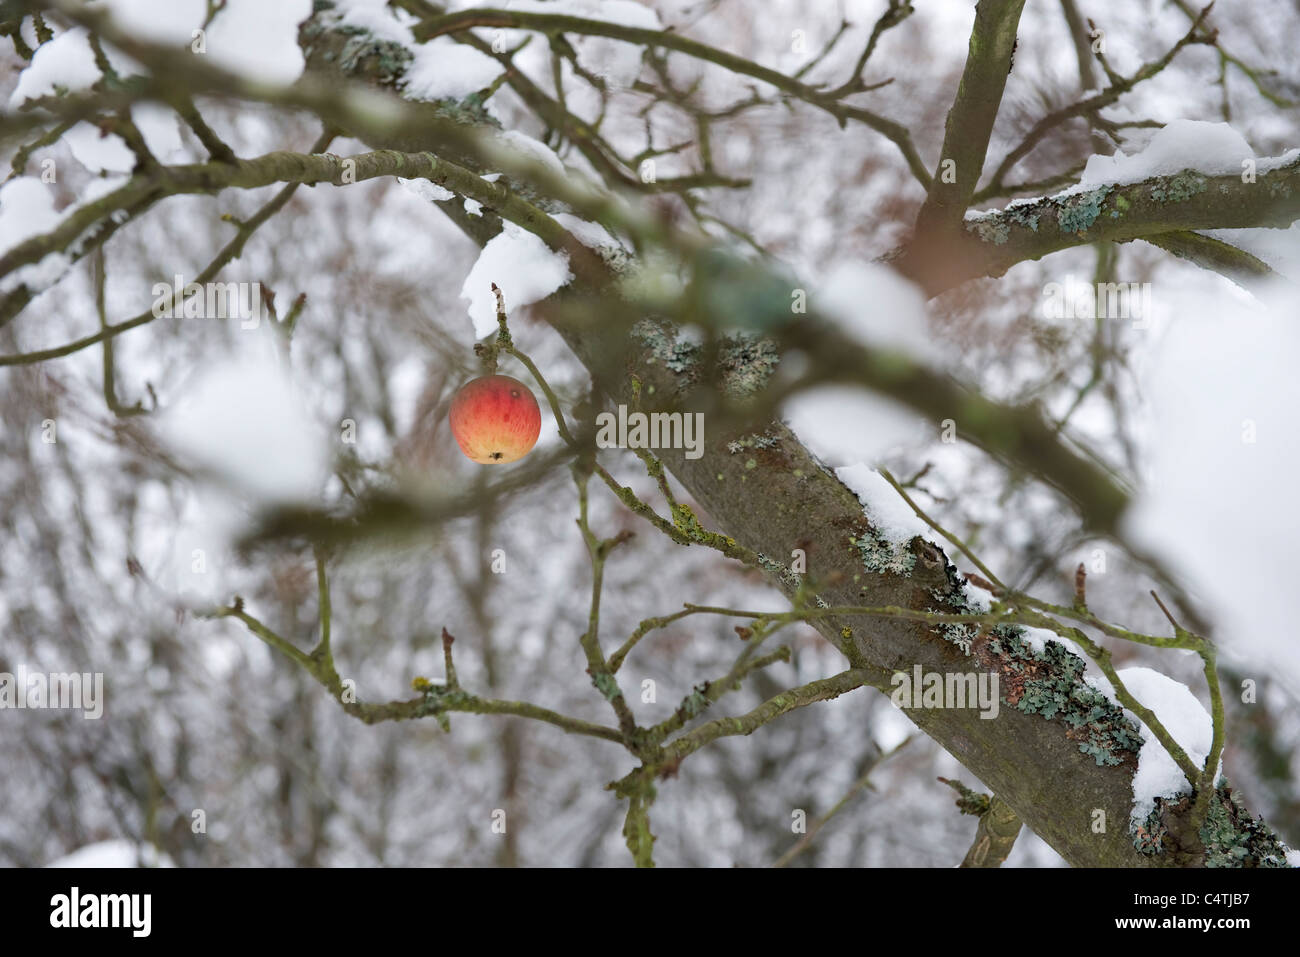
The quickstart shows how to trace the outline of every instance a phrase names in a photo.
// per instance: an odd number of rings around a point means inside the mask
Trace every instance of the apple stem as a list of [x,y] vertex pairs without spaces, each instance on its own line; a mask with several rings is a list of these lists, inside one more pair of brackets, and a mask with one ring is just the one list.
[[507,322],[507,315],[502,292],[498,284],[492,283],[491,287],[496,301],[496,310],[499,329],[497,340],[497,345],[508,350],[513,346],[512,338],[509,332]]

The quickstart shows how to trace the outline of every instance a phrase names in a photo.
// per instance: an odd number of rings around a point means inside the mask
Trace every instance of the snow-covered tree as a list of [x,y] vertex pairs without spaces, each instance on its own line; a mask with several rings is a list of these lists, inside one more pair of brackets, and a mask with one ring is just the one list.
[[[1282,2],[1201,9],[1186,3],[850,0],[504,0],[500,6],[406,0],[2,0],[8,97],[0,137],[11,171],[0,187],[0,537],[0,718],[20,732],[4,736],[0,857],[25,865],[81,854],[172,863],[954,864],[1277,867],[1296,862],[1299,658],[1287,624],[1295,503],[1300,217],[1300,77],[1287,43],[1300,17]],[[508,374],[539,398],[541,438],[519,461],[479,466],[460,453],[447,414],[467,379]],[[73,673],[82,707],[57,707]]]

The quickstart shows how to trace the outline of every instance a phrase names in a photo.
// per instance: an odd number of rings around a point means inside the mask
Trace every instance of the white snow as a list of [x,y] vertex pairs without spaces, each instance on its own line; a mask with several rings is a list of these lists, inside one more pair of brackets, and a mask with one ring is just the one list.
[[413,178],[409,179],[397,177],[399,184],[412,193],[429,202],[447,201],[453,199],[455,194],[441,186],[426,179],[420,178]]
[[106,171],[117,172],[129,172],[135,164],[135,157],[122,138],[115,134],[105,132],[90,122],[81,121],[69,129],[64,135],[63,139],[78,162],[93,174]]
[[908,737],[916,733],[916,726],[906,714],[891,703],[889,708],[879,708],[873,715],[871,721],[871,731],[873,739],[882,752],[889,752],[900,746]]
[[623,249],[622,245],[600,224],[589,221],[568,213],[559,213],[552,217],[567,230],[580,242],[586,246],[597,249],[604,247],[608,248]]
[[501,288],[508,313],[549,296],[572,278],[567,255],[553,251],[535,235],[512,223],[505,223],[502,231],[485,245],[465,281],[460,296],[470,301],[468,309],[477,339],[497,331],[496,304],[490,287],[493,282]]
[[298,42],[298,25],[312,14],[312,0],[277,0],[273,4],[262,0],[226,0],[226,4],[213,19],[207,31],[206,54],[216,65],[250,79],[275,84],[287,84],[299,79],[306,61]]
[[[1145,667],[1134,667],[1117,671],[1118,677],[1137,701],[1153,713],[1198,769],[1203,766],[1212,746],[1213,727],[1211,717],[1192,692],[1183,684],[1161,673]],[[1140,822],[1153,810],[1155,797],[1172,797],[1190,792],[1191,787],[1185,775],[1152,732],[1133,715],[1126,711],[1138,724],[1144,741],[1139,754],[1139,766],[1132,783],[1134,798],[1130,821]]]
[[1254,158],[1254,153],[1243,136],[1226,123],[1178,119],[1170,122],[1157,132],[1142,151],[1133,156],[1126,156],[1120,149],[1112,156],[1095,155],[1089,158],[1078,188],[1089,189],[1106,184],[1127,184],[1163,175],[1170,175],[1189,169],[1209,175],[1240,174],[1243,170],[1243,161]]
[[[49,187],[34,177],[20,176],[0,186],[0,256],[24,241],[55,227],[60,218],[53,205],[53,196]],[[50,252],[36,262],[28,264],[0,279],[0,295],[24,286],[34,294],[46,289],[61,277],[71,265],[71,259],[65,252]]]
[[403,95],[409,99],[426,101],[446,98],[458,100],[490,85],[503,71],[501,64],[490,56],[465,44],[459,43],[450,37],[442,36],[414,47],[414,59],[404,75]]
[[[210,58],[214,64],[253,79],[276,83],[288,83],[298,78],[305,64],[297,39],[297,25],[311,14],[312,0],[228,0],[207,28],[203,55]],[[38,48],[29,66],[23,70],[10,101],[11,106],[64,89],[69,92],[84,92],[101,78],[83,27],[74,27]],[[110,0],[105,5],[116,26],[135,37],[176,48],[189,49],[207,14],[207,0]],[[141,72],[141,66],[108,44],[103,45],[111,66],[121,75]]]
[[[22,70],[16,86],[9,99],[9,108],[15,108],[27,100],[54,94],[59,88],[70,93],[84,92],[100,79],[101,75],[88,41],[88,31],[81,27],[76,27],[56,36],[36,50],[29,65]],[[104,50],[111,66],[120,73],[131,72],[132,62],[107,45]]]
[[835,469],[835,475],[856,494],[874,528],[892,542],[905,543],[917,536],[932,538],[936,535],[925,522],[921,520],[887,480],[876,470],[864,464],[857,464]]
[[50,187],[33,176],[20,176],[0,185],[0,255],[4,254],[29,238],[53,229],[58,224],[59,216],[54,207],[54,197]]
[[890,450],[922,441],[926,436],[927,424],[919,415],[901,404],[859,387],[844,385],[824,385],[801,391],[783,403],[780,413],[804,443],[827,465],[838,466],[876,462]]
[[965,596],[969,604],[978,611],[985,612],[990,610],[995,597],[991,592],[970,582],[965,582]]
[[1280,274],[1296,282],[1300,282],[1300,222],[1295,222],[1287,229],[1265,228],[1253,228],[1210,230],[1202,230],[1203,234],[1237,247],[1259,258]]
[[170,857],[162,853],[153,845],[143,843],[139,844],[123,839],[114,839],[87,845],[51,862],[46,866],[52,868],[134,868],[138,866],[171,868],[175,866]]
[[1262,173],[1289,166],[1300,159],[1300,147],[1290,149],[1277,157],[1269,157],[1258,160],[1256,167],[1256,173]]
[[182,147],[178,117],[171,109],[156,103],[140,103],[132,106],[131,111],[132,118],[148,148],[160,162],[167,162],[173,159]]
[[553,172],[561,176],[565,175],[565,168],[559,157],[547,146],[534,138],[516,130],[507,130],[496,137],[495,144],[488,145],[503,144],[505,149],[517,160],[517,154],[521,154],[525,157],[547,167]]
[[160,426],[164,439],[190,464],[264,503],[307,502],[317,497],[328,472],[330,455],[326,438],[314,421],[303,396],[264,341],[276,333],[259,331],[251,336],[259,341],[229,357],[215,361],[162,416]]
[[[68,130],[63,137],[75,159],[93,173],[109,172],[128,173],[135,167],[136,157],[118,134],[107,133],[90,122],[82,121]],[[140,103],[132,107],[132,118],[149,149],[160,162],[169,162],[182,148],[177,117],[171,110],[158,104]]]
[[1224,280],[1212,287],[1170,288],[1158,303],[1168,314],[1164,339],[1152,347],[1151,367],[1139,373],[1150,407],[1147,479],[1125,521],[1125,532],[1166,561],[1206,606],[1214,625],[1212,636],[1249,676],[1274,675],[1300,695],[1300,662],[1290,630],[1278,621],[1279,602],[1294,591],[1294,573],[1289,557],[1300,534],[1300,512],[1295,499],[1296,475],[1300,473],[1300,442],[1296,442],[1295,410],[1300,407],[1300,328],[1295,321],[1300,301],[1294,289],[1278,289],[1264,306]]
[[[1048,643],[1055,643],[1060,644],[1073,654],[1083,660],[1088,668],[1096,668],[1083,650],[1073,641],[1047,629],[1030,626],[1020,626],[1023,630],[1022,638],[1035,652],[1040,653],[1044,652]],[[1097,688],[1104,692],[1105,688]],[[1099,675],[1104,682],[1104,676]]]
[[396,19],[392,9],[387,4],[387,0],[336,0],[335,7],[340,14],[339,23],[364,29],[374,34],[378,38],[408,46],[415,42],[408,26]]
[[845,261],[835,266],[811,296],[814,306],[837,322],[846,332],[869,347],[894,349],[914,357],[927,357],[933,352],[928,334],[925,297],[916,286],[888,267],[871,262]]
[[125,185],[130,181],[130,177],[125,174],[115,176],[100,176],[92,179],[80,190],[76,201],[62,212],[65,217],[77,209],[90,204],[111,192]]
[[465,198],[463,205],[464,209],[467,214],[473,216],[482,216],[482,203],[471,198]]
[[193,31],[201,27],[207,13],[207,0],[105,0],[103,7],[109,11],[112,21],[124,32],[146,41],[173,46],[182,44],[188,47],[193,38]]

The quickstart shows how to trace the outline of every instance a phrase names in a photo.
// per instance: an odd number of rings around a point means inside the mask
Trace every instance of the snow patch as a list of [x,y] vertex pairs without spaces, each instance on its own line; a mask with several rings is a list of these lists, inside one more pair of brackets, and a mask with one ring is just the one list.
[[108,171],[118,173],[129,172],[135,164],[135,157],[121,137],[104,131],[87,121],[81,121],[69,129],[64,135],[63,139],[70,149],[75,159],[90,172],[97,173]]
[[[134,168],[138,159],[119,135],[106,132],[88,121],[81,121],[68,130],[63,138],[77,161],[91,173],[130,173]],[[168,162],[181,150],[182,145],[177,117],[169,108],[150,103],[139,103],[131,108],[132,119],[151,153],[161,162]]]
[[54,207],[54,198],[51,189],[37,178],[29,176],[19,176],[0,186],[0,255],[5,254],[29,238],[53,230],[60,218]]
[[781,415],[809,449],[829,466],[844,466],[862,462],[877,462],[888,452],[901,446],[917,443],[924,439],[927,427],[925,421],[908,407],[859,387],[844,385],[828,385],[811,388],[798,393],[782,404]]
[[1300,406],[1300,328],[1294,321],[1300,305],[1296,291],[1279,288],[1264,306],[1225,281],[1167,293],[1168,326],[1140,379],[1150,407],[1147,481],[1126,516],[1124,530],[1140,544],[1161,556],[1211,609],[1220,648],[1262,672],[1276,676],[1300,695],[1300,663],[1289,629],[1278,626],[1277,601],[1294,589],[1294,572],[1286,559],[1300,535],[1300,512],[1295,499],[1295,477],[1300,471],[1300,444],[1295,441],[1294,413]]
[[844,330],[867,346],[889,348],[917,357],[929,356],[932,350],[928,334],[925,297],[916,286],[889,268],[875,263],[850,261],[836,265],[812,295],[814,305],[841,325]]
[[266,504],[311,501],[318,496],[329,468],[330,454],[326,438],[313,420],[307,403],[288,373],[272,353],[275,344],[259,340],[257,348],[247,348],[212,365],[164,415],[160,424],[165,441],[201,471]]
[[119,868],[156,867],[171,868],[175,866],[171,859],[151,844],[139,844],[123,839],[115,839],[87,845],[45,865],[51,868]]
[[[36,49],[29,65],[21,72],[16,86],[9,99],[9,108],[16,108],[26,101],[52,95],[61,90],[70,93],[84,92],[101,79],[101,72],[96,64],[88,39],[88,31],[82,27],[75,27],[55,37]],[[111,66],[122,75],[133,71],[134,62],[105,44],[105,52]]]
[[503,72],[501,64],[493,58],[467,45],[457,42],[450,37],[442,36],[416,46],[413,60],[405,73],[403,95],[410,100],[428,101],[447,98],[457,100],[490,86]]
[[857,496],[874,528],[892,542],[905,543],[915,537],[930,538],[934,534],[928,525],[917,516],[888,481],[877,470],[860,463],[835,469],[835,475]]
[[455,194],[443,187],[424,178],[406,178],[398,177],[397,181],[401,186],[428,202],[438,202],[450,200],[455,198]]
[[366,30],[379,39],[407,46],[414,44],[414,39],[408,26],[398,20],[385,0],[335,0],[335,9],[340,13],[339,22],[344,25]]
[[[1197,767],[1202,767],[1211,749],[1213,733],[1212,717],[1185,685],[1161,673],[1145,667],[1135,667],[1117,671],[1119,678],[1137,701],[1151,711]],[[1172,797],[1190,792],[1191,787],[1181,769],[1150,730],[1129,712],[1125,712],[1138,724],[1143,741],[1139,756],[1139,766],[1132,783],[1134,800],[1130,822],[1141,823],[1151,813],[1156,797]]]
[[476,338],[482,338],[497,331],[496,305],[490,284],[495,283],[501,288],[508,312],[539,301],[559,289],[572,278],[567,255],[553,251],[537,236],[508,221],[502,231],[485,245],[464,283],[460,295],[469,301],[468,313],[472,321]]
[[[208,0],[106,0],[100,9],[107,9],[114,24],[124,32],[142,40],[170,46],[183,45],[188,48],[193,38],[193,31],[201,27],[207,15]],[[285,0],[273,5],[263,4],[264,8],[281,5]]]
[[537,139],[516,130],[508,130],[496,137],[496,143],[501,144],[512,154],[521,154],[528,159],[547,167],[556,174],[562,176],[567,172],[559,157],[548,147]]
[[274,4],[262,0],[226,0],[225,5],[214,18],[207,31],[206,54],[218,66],[253,80],[275,84],[289,84],[298,79],[305,67],[305,60],[298,42],[298,26],[312,14],[312,0],[278,0]]
[[606,248],[623,249],[622,245],[600,224],[589,221],[568,213],[560,213],[552,217],[584,245],[594,249]]
[[1300,222],[1295,222],[1287,229],[1266,228],[1262,227],[1233,229],[1203,230],[1202,234],[1214,238],[1250,253],[1263,261],[1277,272],[1295,282],[1300,282]]
[[1209,175],[1241,174],[1243,161],[1254,158],[1254,152],[1242,135],[1226,123],[1183,119],[1172,121],[1156,132],[1144,149],[1134,156],[1128,156],[1120,149],[1112,156],[1095,155],[1089,158],[1078,188],[1088,189],[1107,184],[1129,184],[1158,176],[1171,175],[1189,169]]

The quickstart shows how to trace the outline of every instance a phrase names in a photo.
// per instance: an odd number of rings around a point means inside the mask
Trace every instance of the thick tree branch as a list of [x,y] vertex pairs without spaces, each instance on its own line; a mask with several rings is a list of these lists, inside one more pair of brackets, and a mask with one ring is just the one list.
[[[946,259],[925,258],[924,251],[910,246],[896,258],[895,265],[934,295],[979,276],[1000,276],[1016,263],[1039,259],[1053,252],[1096,242],[1147,239],[1194,230],[1259,227],[1287,228],[1300,217],[1300,156],[1269,169],[1263,161],[1254,182],[1243,182],[1241,175],[1208,175],[1190,170],[1123,185],[1103,185],[1090,190],[1074,190],[967,217],[960,238],[948,247]],[[1174,239],[1170,242],[1191,251],[1191,242]],[[1209,244],[1195,243],[1203,251]]]
[[942,237],[956,232],[981,174],[993,126],[999,110],[1013,55],[1018,25],[1025,0],[980,0],[976,7],[967,60],[952,107],[948,113],[940,162],[917,220],[916,233],[920,243],[939,242]]

